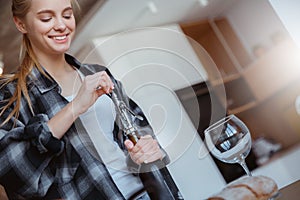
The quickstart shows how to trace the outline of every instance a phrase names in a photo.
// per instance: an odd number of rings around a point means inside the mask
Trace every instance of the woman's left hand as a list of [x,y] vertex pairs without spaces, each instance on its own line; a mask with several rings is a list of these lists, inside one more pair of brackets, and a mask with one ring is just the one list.
[[131,158],[135,163],[139,164],[146,163],[150,163],[163,158],[164,157],[164,153],[163,152],[158,144],[157,140],[153,139],[151,135],[145,135],[147,136],[142,136],[135,145],[129,140],[126,140],[124,143],[130,154]]

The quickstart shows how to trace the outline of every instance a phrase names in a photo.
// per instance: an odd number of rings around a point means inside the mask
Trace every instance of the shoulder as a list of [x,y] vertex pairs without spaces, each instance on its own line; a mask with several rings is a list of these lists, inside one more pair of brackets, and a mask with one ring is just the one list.
[[89,64],[86,63],[82,64],[79,70],[85,75],[88,75],[103,71],[105,71],[111,78],[112,79],[115,81],[116,81],[114,77],[108,68],[104,66],[97,64]]
[[92,72],[93,73],[94,73],[102,71],[106,71],[108,70],[105,66],[97,64],[87,63],[82,63],[80,67],[80,70],[88,70]]
[[97,72],[104,71],[106,71],[111,77],[111,74],[108,68],[102,65],[94,63],[82,63],[74,57],[68,54],[65,54],[65,58],[68,63],[72,65],[78,69],[85,75],[89,75]]
[[67,62],[75,67],[82,73],[86,76],[86,75],[90,75],[98,72],[105,71],[111,78],[115,84],[118,88],[122,88],[122,84],[117,80],[115,78],[112,74],[108,68],[102,65],[93,63],[82,63],[74,57],[68,54],[65,54],[65,58]]

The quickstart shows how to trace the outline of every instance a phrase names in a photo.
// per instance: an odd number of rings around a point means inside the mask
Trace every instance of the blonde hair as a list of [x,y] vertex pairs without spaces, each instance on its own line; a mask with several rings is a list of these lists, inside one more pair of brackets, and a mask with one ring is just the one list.
[[[32,48],[31,43],[29,39],[26,34],[23,34],[23,37],[20,52],[20,57],[21,63],[16,73],[12,74],[3,75],[4,82],[1,87],[2,87],[11,82],[15,81],[17,82],[15,91],[11,98],[7,100],[7,104],[1,108],[0,116],[4,115],[4,112],[14,105],[13,109],[8,116],[2,123],[0,126],[2,126],[6,123],[12,118],[15,117],[15,121],[19,116],[19,112],[21,105],[21,99],[23,95],[28,104],[32,115],[34,115],[34,113],[31,101],[28,92],[26,79],[31,72],[34,67],[35,67],[43,74],[48,77],[40,65]],[[12,12],[13,16],[21,19],[24,18],[29,11],[31,7],[31,0],[12,0]],[[78,13],[80,9],[77,0],[70,0],[75,14],[79,14]]]

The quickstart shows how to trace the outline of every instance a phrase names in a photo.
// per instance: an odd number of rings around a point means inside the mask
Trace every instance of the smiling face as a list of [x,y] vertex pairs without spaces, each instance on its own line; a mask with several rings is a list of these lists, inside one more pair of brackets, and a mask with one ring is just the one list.
[[38,56],[42,54],[46,55],[53,54],[62,54],[66,52],[69,48],[74,34],[76,25],[71,4],[71,0],[31,0],[31,5],[29,11],[23,19],[14,18],[14,19],[18,29],[24,34],[26,34],[30,41],[33,49],[36,55]]

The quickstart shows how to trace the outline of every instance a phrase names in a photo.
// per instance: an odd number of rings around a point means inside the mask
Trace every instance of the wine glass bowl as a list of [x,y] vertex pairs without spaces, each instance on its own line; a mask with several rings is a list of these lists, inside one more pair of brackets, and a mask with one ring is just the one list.
[[239,163],[243,168],[247,174],[247,175],[251,176],[251,173],[245,163],[245,159],[248,155],[251,149],[251,136],[248,128],[239,118],[232,114],[223,118],[217,122],[208,127],[204,132],[205,136],[205,142],[208,149],[214,157],[224,162],[229,163]]

